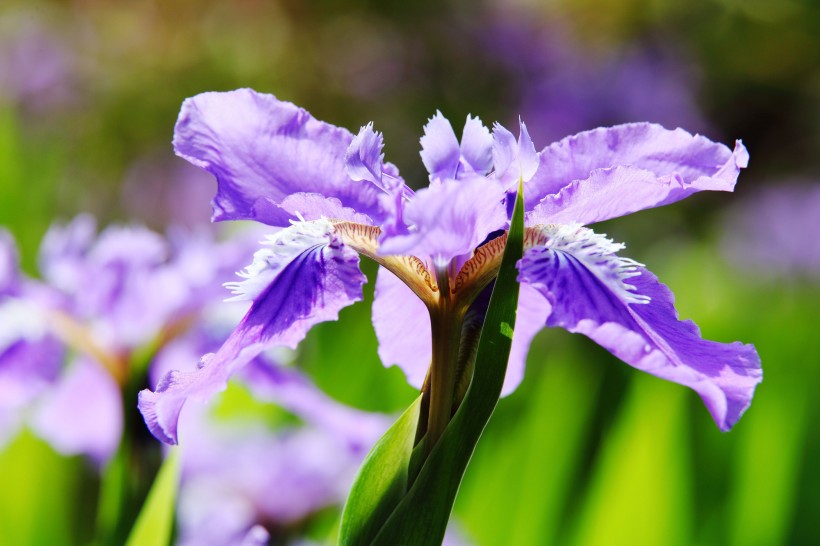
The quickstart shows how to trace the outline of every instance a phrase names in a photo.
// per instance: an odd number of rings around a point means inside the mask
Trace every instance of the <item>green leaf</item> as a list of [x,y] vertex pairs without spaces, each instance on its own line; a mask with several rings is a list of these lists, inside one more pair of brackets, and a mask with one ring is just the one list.
[[172,448],[162,465],[139,515],[129,536],[126,546],[163,546],[171,543],[175,510],[175,506],[179,477],[179,454],[177,448]]
[[389,546],[437,546],[441,544],[460,483],[476,445],[499,399],[506,372],[516,315],[519,289],[516,264],[523,254],[523,192],[520,184],[505,251],[483,326],[478,348],[473,379],[463,401],[456,414],[433,449],[412,486],[371,544]]
[[418,396],[414,402],[387,431],[371,450],[360,469],[353,485],[342,514],[339,538],[339,546],[349,546],[368,545],[407,491],[408,471],[418,420],[422,396]]
[[690,469],[690,445],[686,431],[689,427],[686,403],[688,392],[673,383],[660,381],[646,374],[635,374],[632,378],[628,401],[619,412],[612,430],[608,432],[606,442],[592,469],[589,488],[582,503],[576,511],[575,529],[571,537],[561,540],[562,544],[582,546],[593,544],[628,544],[636,546],[664,545],[681,546],[693,544],[692,505],[692,486],[695,482]]
[[75,500],[83,494],[83,480],[93,481],[93,476],[87,474],[85,469],[88,465],[78,457],[67,458],[59,455],[50,446],[27,429],[23,429],[18,436],[0,450],[0,481],[6,494],[0,497],[0,545],[39,545],[85,544],[91,531],[86,522],[90,515],[87,503],[79,503]]

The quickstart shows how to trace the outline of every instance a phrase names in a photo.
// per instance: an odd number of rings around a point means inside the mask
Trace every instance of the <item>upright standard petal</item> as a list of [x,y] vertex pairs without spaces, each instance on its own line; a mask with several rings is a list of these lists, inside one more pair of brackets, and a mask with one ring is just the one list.
[[491,134],[478,117],[468,116],[463,130],[460,148],[460,154],[462,159],[473,172],[481,175],[485,175],[491,170],[493,162],[492,149],[493,142]]
[[385,366],[397,365],[403,370],[409,383],[416,388],[421,388],[432,359],[432,341],[431,324],[427,308],[420,298],[416,296],[410,288],[392,273],[380,266],[377,278],[372,313],[372,321],[379,343],[378,354]]
[[469,254],[493,231],[502,227],[506,221],[506,214],[503,202],[505,192],[499,184],[482,176],[458,181],[449,180],[418,191],[413,200],[405,207],[405,218],[411,229],[409,233],[391,237],[386,235],[382,240],[379,251],[381,255],[398,254],[432,258],[437,262],[446,262],[454,257]]
[[250,219],[277,226],[286,226],[297,212],[279,207],[287,196],[300,192],[312,193],[337,200],[341,205],[338,217],[345,218],[346,208],[368,216],[378,223],[385,217],[378,196],[380,191],[368,181],[352,181],[345,169],[345,154],[354,137],[346,130],[318,121],[306,111],[271,95],[260,94],[248,89],[223,93],[205,93],[184,101],[175,129],[174,144],[176,153],[190,162],[212,173],[218,181],[218,192],[213,201],[214,220]]
[[670,290],[640,264],[619,257],[614,253],[622,247],[587,229],[576,226],[544,226],[549,238],[545,246],[528,250],[519,263],[520,280],[530,284],[544,295],[553,307],[546,325],[564,327],[570,331],[585,334],[630,365],[659,377],[691,387],[701,396],[719,428],[724,431],[729,430],[750,404],[756,386],[762,379],[760,360],[753,346],[739,343],[725,344],[702,339],[696,325],[690,321],[679,321]]
[[529,224],[578,222],[588,224],[675,202],[701,190],[732,191],[740,171],[748,165],[748,153],[740,141],[736,142],[734,150],[699,135],[693,135],[681,129],[668,130],[658,125],[646,123],[634,123],[584,132],[550,145],[540,153],[540,163],[537,173],[525,187],[527,218]]
[[420,140],[422,149],[420,153],[423,162],[432,180],[441,179],[451,179],[455,178],[460,158],[460,152],[459,143],[451,124],[438,110],[424,127],[424,134]]
[[160,381],[155,392],[145,390],[140,393],[139,408],[153,434],[161,440],[173,444],[177,442],[177,420],[185,401],[190,397],[203,399],[224,388],[230,375],[266,348],[277,345],[295,347],[312,326],[320,322],[337,319],[339,310],[362,299],[361,288],[366,279],[358,267],[358,254],[344,245],[334,232],[332,224],[324,220],[298,223],[270,237],[265,247],[254,256],[254,261],[243,274],[247,280],[232,285],[238,299],[253,299],[253,304],[241,322],[217,352],[203,357],[199,370],[190,373],[170,372]]
[[492,151],[494,167],[494,175],[508,191],[516,187],[520,178],[527,182],[532,178],[539,167],[539,158],[525,125],[522,121],[519,121],[520,129],[519,137],[517,142],[511,132],[498,123],[494,124],[493,137],[493,147]]

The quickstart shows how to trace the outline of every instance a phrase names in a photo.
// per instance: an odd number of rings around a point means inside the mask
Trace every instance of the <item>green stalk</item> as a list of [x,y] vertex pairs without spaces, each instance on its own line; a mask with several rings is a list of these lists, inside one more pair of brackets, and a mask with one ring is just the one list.
[[427,440],[425,450],[427,455],[441,436],[451,419],[454,399],[458,357],[463,319],[465,310],[454,307],[450,295],[448,271],[437,269],[436,273],[440,297],[438,305],[430,308],[432,339],[432,358],[430,378],[430,401],[427,432]]

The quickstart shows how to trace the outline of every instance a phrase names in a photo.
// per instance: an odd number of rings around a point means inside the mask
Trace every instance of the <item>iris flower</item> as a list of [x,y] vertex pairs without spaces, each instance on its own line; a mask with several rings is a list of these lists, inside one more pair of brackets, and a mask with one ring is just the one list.
[[[24,423],[59,452],[68,455],[84,454],[102,465],[116,452],[123,430],[123,395],[144,382],[144,374],[157,368],[152,358],[163,354],[168,343],[182,336],[201,336],[211,331],[207,320],[215,304],[222,314],[230,314],[232,307],[222,303],[223,290],[213,283],[246,262],[245,254],[256,247],[247,244],[245,235],[233,238],[230,243],[218,243],[204,233],[176,229],[169,240],[140,226],[109,226],[98,234],[94,218],[82,214],[66,225],[54,224],[40,245],[39,266],[40,280],[28,279],[21,271],[12,237],[0,229],[0,449]],[[205,350],[212,350],[224,339],[224,335]]]
[[142,391],[139,406],[151,431],[164,442],[176,443],[178,416],[187,398],[203,399],[224,388],[229,376],[264,349],[276,345],[295,346],[315,323],[337,319],[340,309],[362,299],[364,276],[359,269],[360,254],[379,263],[372,317],[383,363],[402,367],[410,383],[430,393],[428,430],[434,444],[469,381],[470,328],[486,308],[486,295],[499,269],[516,188],[522,180],[525,200],[525,254],[518,264],[521,289],[505,391],[512,392],[521,379],[530,340],[544,326],[558,326],[587,336],[633,367],[690,387],[700,395],[720,430],[729,430],[747,408],[762,376],[758,354],[751,345],[703,340],[694,322],[678,320],[671,291],[641,264],[619,255],[623,247],[585,225],[677,201],[701,190],[732,191],[749,154],[739,140],[733,149],[700,136],[647,123],[635,123],[583,132],[536,151],[523,122],[517,137],[497,123],[491,132],[479,119],[467,116],[460,142],[448,120],[438,113],[427,122],[421,142],[421,158],[429,174],[429,186],[415,192],[406,185],[395,166],[384,161],[382,136],[369,123],[356,134],[314,119],[306,110],[272,96],[245,89],[224,93],[205,93],[184,101],[175,130],[175,153],[214,175],[219,185],[213,202],[214,220],[255,220],[274,228],[237,282],[228,284],[237,298],[253,301],[248,312],[217,353],[205,355],[194,373],[169,372],[154,391]]
[[[273,431],[266,423],[246,418],[227,420],[215,419],[206,405],[185,413],[182,422],[185,443],[183,453],[179,513],[180,537],[178,545],[240,545],[248,535],[272,532],[276,537],[271,543],[278,543],[298,530],[300,524],[326,507],[341,504],[357,470],[367,452],[388,426],[387,416],[354,410],[329,399],[297,370],[256,358],[243,371],[244,380],[251,387],[255,399],[274,403],[288,410],[304,422],[299,425],[287,425]],[[182,351],[194,350],[193,344],[186,344]],[[188,362],[193,367],[195,356]]]

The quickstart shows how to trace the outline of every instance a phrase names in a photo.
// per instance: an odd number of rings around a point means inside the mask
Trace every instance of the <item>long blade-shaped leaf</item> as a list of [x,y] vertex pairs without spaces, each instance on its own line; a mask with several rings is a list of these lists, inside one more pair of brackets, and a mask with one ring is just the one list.
[[364,546],[368,545],[407,491],[408,471],[422,398],[420,395],[415,401],[388,430],[370,451],[358,473],[344,508],[341,521],[339,540],[340,546]]
[[179,456],[177,448],[172,448],[162,465],[139,515],[129,536],[126,546],[161,546],[170,544],[174,518],[179,476]]
[[519,292],[516,264],[523,254],[523,193],[520,185],[506,248],[486,316],[479,343],[473,379],[465,397],[455,416],[430,454],[413,485],[373,541],[374,545],[436,546],[441,544],[460,483],[476,445],[500,397],[511,346]]

